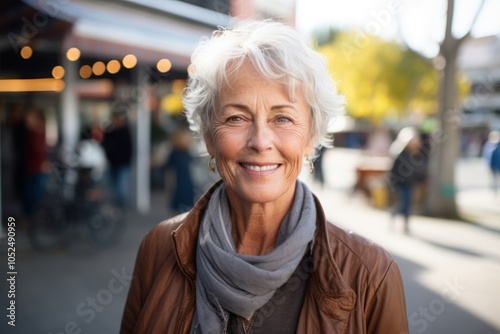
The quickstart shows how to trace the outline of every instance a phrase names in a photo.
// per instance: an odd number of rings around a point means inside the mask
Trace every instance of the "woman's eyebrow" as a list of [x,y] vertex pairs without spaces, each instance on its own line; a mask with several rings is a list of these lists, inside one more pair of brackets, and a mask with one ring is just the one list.
[[271,107],[271,110],[288,109],[293,109],[291,110],[297,111],[297,109],[294,105],[290,104],[280,104]]
[[242,110],[247,111],[251,110],[249,108],[249,107],[243,104],[237,103],[229,103],[222,106],[222,108],[223,110],[229,107],[231,107]]
[[[244,111],[250,111],[249,107],[243,104],[237,103],[228,103],[222,106],[222,110],[224,110],[227,108],[233,108],[238,109]],[[271,110],[274,111],[284,109],[292,109],[293,111],[297,111],[297,109],[294,105],[290,104],[279,104],[271,107]]]

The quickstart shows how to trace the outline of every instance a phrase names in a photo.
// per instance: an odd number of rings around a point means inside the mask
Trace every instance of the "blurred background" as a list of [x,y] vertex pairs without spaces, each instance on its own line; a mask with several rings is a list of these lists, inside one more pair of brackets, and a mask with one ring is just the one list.
[[[325,56],[330,71],[346,101],[346,111],[328,125],[335,147],[321,150],[313,176],[306,169],[300,176],[320,198],[330,221],[366,236],[388,249],[400,264],[406,292],[410,333],[500,333],[500,165],[500,20],[500,2],[493,0],[247,0],[114,0],[110,1],[76,0],[6,0],[0,6],[0,47],[1,259],[5,274],[1,284],[1,333],[117,333],[137,250],[142,237],[157,223],[189,208],[218,177],[209,171],[202,143],[192,135],[184,118],[181,96],[190,68],[190,55],[198,41],[217,28],[244,18],[274,18],[295,27],[312,47]],[[402,177],[409,183],[408,217],[395,214],[402,198],[396,180]],[[400,176],[392,166],[411,141],[418,142],[415,154],[402,161],[407,175]],[[15,300],[15,312],[7,309]]]

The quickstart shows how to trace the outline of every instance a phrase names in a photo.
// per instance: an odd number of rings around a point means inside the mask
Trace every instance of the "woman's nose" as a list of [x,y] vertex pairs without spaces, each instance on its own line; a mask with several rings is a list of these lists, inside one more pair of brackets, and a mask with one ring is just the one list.
[[267,123],[265,124],[261,124],[256,122],[252,126],[248,134],[247,147],[255,152],[260,153],[270,150],[272,147],[272,131]]

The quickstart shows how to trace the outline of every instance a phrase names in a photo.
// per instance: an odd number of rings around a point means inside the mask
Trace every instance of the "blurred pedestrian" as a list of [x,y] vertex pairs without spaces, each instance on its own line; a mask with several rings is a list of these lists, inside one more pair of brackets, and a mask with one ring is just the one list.
[[426,169],[426,164],[427,160],[422,152],[422,143],[419,132],[411,127],[406,127],[399,132],[395,140],[391,145],[390,152],[394,159],[392,167],[389,173],[389,180],[391,188],[395,194],[396,204],[393,213],[393,217],[398,213],[402,215],[404,220],[404,231],[409,234],[409,219],[411,211],[413,199],[413,193],[417,184],[423,180]]
[[99,135],[100,130],[95,127],[85,127],[81,132],[79,141],[77,146],[78,166],[78,184],[80,188],[85,190],[94,185],[101,182],[107,166],[106,156],[99,140],[100,136]]
[[193,158],[190,152],[192,141],[192,137],[189,129],[182,129],[173,133],[171,139],[172,149],[165,163],[165,170],[172,170],[175,175],[175,180],[173,186],[168,188],[174,191],[170,194],[170,208],[174,214],[185,212],[191,209],[194,203],[194,184],[191,172],[191,166]]
[[483,146],[483,150],[482,154],[489,168],[491,173],[492,183],[492,188],[495,194],[497,193],[500,186],[500,132],[496,131],[491,131],[488,136],[488,139]]
[[105,130],[102,144],[104,148],[109,164],[109,171],[111,186],[113,193],[114,200],[118,206],[124,209],[128,203],[130,188],[130,167],[132,160],[133,149],[132,142],[132,138],[125,113],[119,112],[113,112],[112,115],[110,127]]
[[26,135],[25,142],[24,171],[25,175],[24,186],[24,211],[27,216],[32,216],[36,211],[44,192],[50,166],[49,164],[46,144],[45,125],[45,119],[42,111],[35,109],[31,109],[27,111],[25,119]]

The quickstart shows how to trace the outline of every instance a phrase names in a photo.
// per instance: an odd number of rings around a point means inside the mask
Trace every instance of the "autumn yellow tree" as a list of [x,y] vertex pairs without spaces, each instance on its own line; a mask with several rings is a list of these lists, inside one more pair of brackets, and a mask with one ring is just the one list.
[[347,113],[356,118],[363,118],[378,123],[388,117],[395,118],[405,118],[411,113],[423,116],[435,113],[437,109],[438,76],[431,61],[393,41],[384,40],[376,36],[364,34],[361,39],[359,31],[348,31],[337,34],[334,39],[320,46],[319,50],[326,58],[333,77],[337,82],[339,90],[347,99]]

